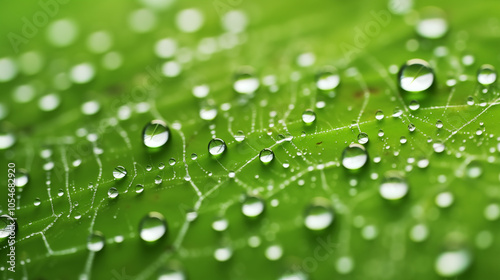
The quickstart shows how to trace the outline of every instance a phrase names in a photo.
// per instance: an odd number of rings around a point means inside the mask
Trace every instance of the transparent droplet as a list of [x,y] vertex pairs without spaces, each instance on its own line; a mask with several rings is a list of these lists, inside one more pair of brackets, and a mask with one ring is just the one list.
[[19,169],[16,174],[15,183],[16,186],[19,187],[23,187],[27,185],[29,181],[29,176],[26,170],[22,169]]
[[16,143],[16,139],[14,135],[11,133],[4,133],[0,132],[0,150],[5,150],[10,148]]
[[209,85],[200,85],[193,87],[192,92],[195,97],[200,98],[204,98],[209,95],[210,90],[208,86]]
[[436,124],[436,128],[441,129],[443,126],[443,122],[441,120],[437,120]]
[[477,78],[477,80],[481,85],[485,86],[490,85],[496,82],[497,77],[497,73],[493,65],[486,64],[481,66],[481,67],[478,71]]
[[218,111],[217,112],[217,107],[212,105],[207,105],[200,108],[199,114],[201,119],[209,121],[213,120],[217,117]]
[[40,198],[35,198],[33,205],[35,206],[39,206],[41,203],[41,202]]
[[213,156],[219,156],[226,150],[226,146],[225,142],[221,139],[217,138],[213,138],[209,143],[208,148],[209,153]]
[[267,164],[271,162],[274,158],[274,154],[272,150],[267,148],[266,148],[260,151],[259,158],[262,163]]
[[434,74],[428,62],[420,59],[411,59],[404,64],[401,68],[398,75],[399,77],[399,84],[402,89],[408,92],[421,92],[426,90],[430,88],[434,81]]
[[445,144],[441,141],[438,140],[434,142],[432,146],[435,152],[438,153],[442,153],[445,149]]
[[431,39],[435,39],[443,37],[447,33],[448,29],[448,23],[444,11],[438,8],[434,7],[427,7],[422,10],[420,14],[420,19],[417,23],[416,28],[417,33],[421,36],[425,38]]
[[8,237],[13,231],[15,232],[17,228],[17,222],[13,218],[8,215],[1,215],[0,218],[0,241],[2,241]]
[[113,177],[116,179],[120,179],[124,178],[127,174],[127,170],[122,166],[117,166],[113,171]]
[[174,158],[170,158],[169,160],[169,164],[170,166],[174,166],[176,164],[176,160]]
[[362,132],[358,134],[358,143],[361,144],[365,144],[369,142],[369,138],[367,133]]
[[221,232],[226,230],[227,229],[229,224],[227,219],[223,218],[217,218],[212,224],[212,228],[216,231],[217,231]]
[[170,131],[168,127],[165,122],[158,120],[153,120],[144,127],[143,132],[143,142],[146,147],[153,148],[157,148],[161,147],[166,144],[169,139]]
[[443,192],[441,193],[440,193],[436,196],[435,201],[436,205],[442,208],[446,208],[452,205],[454,198],[452,193],[448,192]]
[[111,187],[108,191],[108,197],[114,199],[112,198],[116,198],[119,194],[119,193],[117,189],[113,187]]
[[100,251],[104,248],[105,244],[105,240],[104,236],[101,232],[97,231],[91,233],[88,238],[87,241],[87,249],[90,251],[96,252]]
[[272,245],[267,248],[266,249],[265,254],[266,258],[273,261],[278,260],[282,257],[283,253],[283,250],[281,246],[277,245]]
[[217,261],[224,262],[230,259],[232,255],[232,249],[228,247],[221,247],[223,248],[219,248],[214,251],[214,257]]
[[317,200],[310,205],[306,208],[304,224],[308,229],[316,231],[325,229],[331,225],[334,219],[334,213],[332,209],[326,201],[321,200]]
[[154,182],[156,185],[160,185],[161,184],[163,180],[161,176],[159,175],[158,174],[155,178]]
[[405,178],[399,172],[393,171],[389,171],[386,175],[381,184],[379,188],[379,192],[381,196],[385,199],[390,200],[398,200],[404,197],[409,191],[409,187]]
[[336,269],[339,274],[346,274],[351,273],[354,267],[354,262],[352,258],[348,256],[343,256],[345,257],[340,257],[337,261],[335,265]]
[[235,135],[234,136],[234,137],[237,142],[241,142],[244,141],[246,136],[245,135],[243,131],[239,130],[240,131],[237,131]]
[[472,160],[467,166],[466,169],[466,173],[467,177],[475,179],[476,178],[480,177],[483,173],[483,167],[481,162],[476,160]]
[[368,159],[368,155],[366,150],[364,146],[360,145],[361,144],[352,143],[346,148],[344,150],[342,154],[342,164],[346,169],[353,170],[358,170],[363,167],[366,163]]
[[419,109],[420,107],[420,105],[418,101],[414,100],[412,100],[409,105],[409,109],[413,111],[415,111]]
[[416,128],[414,124],[412,123],[411,122],[408,126],[408,130],[411,132],[414,132]]
[[467,270],[471,263],[471,257],[468,251],[463,249],[461,250],[447,251],[440,254],[437,258],[435,262],[435,269],[438,275],[444,277],[455,277],[461,274]]
[[306,124],[312,124],[316,119],[316,115],[314,111],[310,109],[307,109],[307,110],[303,112],[302,117],[303,122]]
[[383,112],[384,111],[378,110],[377,110],[375,114],[375,118],[378,120],[382,120],[385,116]]
[[236,74],[234,80],[233,87],[234,89],[237,93],[246,95],[255,93],[258,89],[260,87],[260,83],[259,79],[255,76],[252,69],[248,67],[245,67]]
[[163,268],[159,270],[157,280],[186,280],[187,278],[185,274],[182,270],[163,267],[165,268]]
[[316,85],[319,90],[328,91],[335,89],[339,85],[340,81],[340,77],[336,68],[331,66],[326,66],[328,67],[325,67],[317,73],[316,78]]
[[138,194],[143,192],[144,190],[144,186],[141,184],[137,184],[135,188],[135,192],[138,193]]
[[256,217],[260,215],[264,210],[264,202],[259,198],[255,196],[246,196],[243,202],[242,207],[242,212],[245,216],[250,217]]
[[142,219],[139,226],[139,231],[141,239],[147,242],[154,242],[162,238],[166,234],[167,230],[167,224],[162,214],[155,212],[150,212],[144,217]]

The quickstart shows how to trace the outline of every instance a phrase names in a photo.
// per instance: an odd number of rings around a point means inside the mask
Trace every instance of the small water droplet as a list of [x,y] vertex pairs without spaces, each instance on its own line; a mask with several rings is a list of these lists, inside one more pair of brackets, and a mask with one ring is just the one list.
[[326,66],[328,67],[325,67],[317,73],[316,78],[316,85],[319,90],[326,91],[330,91],[334,89],[339,85],[340,81],[340,77],[336,68],[331,66]]
[[434,75],[433,71],[428,62],[420,59],[411,59],[404,64],[401,68],[398,75],[399,77],[399,84],[402,89],[408,92],[421,92],[426,90],[430,88],[434,81]]
[[416,128],[414,124],[412,123],[411,122],[408,126],[408,130],[411,132],[414,132]]
[[118,190],[116,188],[112,187],[108,190],[108,197],[113,199],[117,197],[119,194]]
[[367,133],[362,132],[358,134],[358,143],[361,144],[367,144],[369,142],[369,138]]
[[302,117],[303,122],[306,124],[312,124],[316,119],[316,115],[314,111],[310,109],[307,109],[307,110],[303,112]]
[[494,67],[494,66],[487,64],[483,65],[482,65],[478,72],[477,76],[477,80],[481,85],[485,86],[493,84],[497,79],[497,73]]
[[144,186],[140,184],[137,184],[135,188],[135,192],[138,194],[143,192],[144,190]]
[[436,128],[441,129],[443,126],[443,122],[441,120],[437,120],[436,124]]
[[174,158],[170,158],[169,160],[169,164],[170,166],[174,166],[176,164],[176,160]]
[[364,146],[355,143],[351,143],[347,148],[345,148],[342,154],[342,164],[346,169],[353,170],[358,170],[365,165],[368,159],[368,155],[366,150]]
[[438,140],[434,142],[432,146],[435,152],[438,153],[442,153],[445,149],[445,145],[442,141]]
[[225,231],[228,227],[229,224],[227,219],[220,217],[221,218],[217,218],[212,224],[212,228],[216,231],[220,231],[219,232]]
[[448,30],[448,23],[444,11],[438,8],[434,7],[425,7],[420,14],[420,18],[421,17],[416,26],[416,30],[419,35],[425,38],[432,39],[436,39],[440,38],[444,36]]
[[224,262],[230,259],[232,255],[232,249],[228,247],[223,247],[216,249],[214,252],[214,257],[217,261]]
[[271,162],[274,158],[274,154],[272,150],[267,148],[266,148],[260,151],[259,158],[262,163],[267,164]]
[[241,142],[245,140],[245,135],[243,131],[239,130],[240,131],[237,131],[235,135],[234,136],[234,137],[237,142]]
[[19,169],[17,172],[15,180],[15,185],[18,187],[23,187],[27,185],[29,181],[29,176],[26,170],[22,169]]
[[304,224],[308,229],[316,231],[323,230],[330,226],[334,219],[334,213],[332,208],[328,204],[328,202],[321,199],[317,199],[313,203],[306,208]]
[[221,139],[217,138],[213,138],[209,143],[208,148],[209,153],[213,156],[219,156],[226,150],[226,146],[225,142]]
[[479,178],[483,173],[483,167],[481,162],[476,160],[472,160],[467,166],[466,169],[466,173],[467,177],[475,179],[475,178]]
[[97,231],[96,231],[89,235],[89,236],[87,240],[87,249],[90,251],[97,252],[102,250],[105,244],[105,240],[104,236],[101,232]]
[[382,110],[377,110],[375,114],[375,118],[378,120],[382,120],[385,116]]
[[170,131],[166,123],[160,120],[153,120],[144,127],[143,132],[143,142],[146,147],[153,148],[157,148],[161,147],[166,144],[169,139]]
[[0,218],[0,241],[2,241],[8,237],[11,233],[11,232],[16,230],[17,226],[17,222],[13,218],[8,215],[1,215]]
[[139,231],[141,239],[147,242],[154,242],[160,239],[166,234],[168,227],[163,215],[157,212],[150,212],[144,217],[142,219],[139,225]]
[[258,89],[260,87],[260,83],[259,79],[255,76],[253,69],[249,67],[244,67],[237,73],[236,73],[233,85],[233,89],[238,93],[240,94],[249,95],[255,93]]
[[420,105],[418,101],[414,100],[412,100],[409,105],[409,109],[413,111],[415,111],[419,109],[420,107]]
[[283,250],[281,246],[277,245],[272,245],[267,248],[266,249],[265,254],[266,258],[272,261],[278,260],[282,257],[283,253]]

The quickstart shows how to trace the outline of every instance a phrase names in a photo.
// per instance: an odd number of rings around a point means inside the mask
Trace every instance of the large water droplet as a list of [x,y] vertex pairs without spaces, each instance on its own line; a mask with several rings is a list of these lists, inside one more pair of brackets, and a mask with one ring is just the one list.
[[411,59],[404,64],[401,68],[398,75],[399,79],[398,79],[400,87],[404,90],[408,92],[421,92],[426,90],[430,88],[434,81],[434,74],[428,62],[420,59]]
[[366,150],[364,146],[360,145],[361,144],[352,143],[346,148],[344,150],[342,154],[342,165],[346,168],[350,170],[357,170],[364,166],[366,163],[368,159],[368,155]]
[[395,171],[389,171],[386,175],[381,184],[379,188],[379,192],[381,196],[385,199],[390,200],[398,200],[404,197],[408,193],[409,187],[404,177],[399,172]]
[[334,213],[331,207],[329,206],[327,201],[323,201],[323,199],[318,199],[306,208],[304,224],[308,229],[317,231],[325,229],[331,225],[334,219]]
[[222,139],[217,138],[213,138],[209,143],[208,148],[209,153],[214,156],[219,156],[224,152],[226,148],[226,144],[225,143]]
[[89,235],[89,236],[87,240],[87,249],[90,251],[97,252],[102,250],[105,244],[105,240],[104,236],[101,232],[97,231],[96,231]]
[[448,23],[444,11],[438,8],[434,7],[428,7],[423,9],[421,13],[421,17],[416,26],[416,30],[419,35],[425,38],[431,39],[435,39],[440,38],[444,36],[448,30]]
[[146,147],[153,148],[158,148],[164,145],[168,140],[170,135],[170,131],[166,123],[160,120],[153,120],[144,127],[143,134],[143,142]]
[[496,81],[497,77],[497,73],[493,65],[490,65],[486,64],[481,66],[481,67],[478,71],[477,77],[477,81],[482,85],[485,86],[493,84]]
[[272,150],[267,148],[266,148],[260,151],[259,158],[262,163],[267,164],[271,162],[274,158],[274,154]]
[[141,221],[139,227],[139,231],[141,239],[147,242],[154,242],[158,240],[166,234],[168,228],[167,224],[162,214],[155,212],[149,212]]
[[250,217],[256,217],[260,215],[264,210],[264,202],[259,198],[255,196],[246,196],[243,202],[242,207],[242,212],[245,216]]
[[340,77],[336,68],[331,66],[327,66],[317,73],[316,78],[316,85],[319,90],[328,91],[335,89],[339,84],[340,82]]

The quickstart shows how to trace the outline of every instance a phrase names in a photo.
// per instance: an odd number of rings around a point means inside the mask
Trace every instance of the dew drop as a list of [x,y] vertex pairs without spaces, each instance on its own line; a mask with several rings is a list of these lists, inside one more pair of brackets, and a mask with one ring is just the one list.
[[441,253],[437,258],[435,262],[435,269],[438,275],[445,277],[455,277],[463,273],[470,265],[471,261],[471,257],[467,250],[463,250],[448,251]]
[[221,232],[226,230],[227,229],[229,224],[227,219],[223,218],[217,218],[212,224],[212,228],[216,231],[217,231]]
[[142,193],[144,190],[144,186],[140,184],[137,184],[135,188],[135,192],[138,194]]
[[187,278],[185,274],[182,270],[173,269],[169,268],[162,268],[161,270],[160,268],[158,275],[157,280],[186,280]]
[[112,187],[108,190],[108,197],[112,199],[116,198],[119,194],[118,190],[116,188]]
[[361,144],[367,144],[369,142],[369,138],[367,133],[361,132],[360,134],[359,132],[357,139],[358,137],[358,143]]
[[378,120],[382,120],[385,116],[382,110],[377,110],[375,114],[375,118]]
[[272,150],[267,148],[266,148],[260,151],[259,158],[262,163],[267,164],[271,162],[274,158],[274,154]]
[[311,230],[317,231],[325,229],[331,225],[334,219],[334,213],[332,209],[327,202],[321,200],[317,200],[310,205],[306,209],[304,223],[307,228]]
[[[8,237],[11,233],[11,232],[16,230],[17,224],[16,220],[15,220],[11,217],[7,215],[1,215],[0,218],[0,241],[1,241]],[[14,226],[12,226],[11,222],[15,223],[14,224]]]
[[237,131],[235,135],[234,136],[234,137],[237,142],[241,142],[245,140],[245,135],[243,131],[239,130],[240,131]]
[[477,81],[482,85],[485,86],[490,85],[496,82],[497,77],[497,73],[495,69],[492,65],[491,65],[486,64],[481,66],[481,67],[478,71],[477,77]]
[[218,114],[217,107],[212,105],[207,105],[200,108],[199,114],[201,119],[208,121],[214,120],[216,118]]
[[167,230],[167,224],[162,214],[155,212],[150,212],[144,217],[142,219],[139,226],[139,231],[141,239],[147,242],[154,242],[160,239],[166,234]]
[[426,90],[430,88],[434,81],[434,74],[428,62],[420,59],[411,59],[404,64],[401,68],[398,75],[399,77],[399,86],[404,90],[408,92],[421,92]]
[[33,205],[36,206],[37,206],[41,205],[41,201],[40,198],[35,198]]
[[480,177],[483,173],[483,168],[481,162],[476,160],[473,160],[467,165],[466,169],[466,173],[467,177],[475,179],[476,178]]
[[259,216],[264,210],[264,202],[259,197],[253,196],[246,196],[242,204],[242,212],[245,216],[253,218]]
[[412,100],[409,105],[409,109],[413,111],[415,111],[419,109],[420,107],[420,105],[418,101],[414,100]]
[[216,249],[214,252],[214,257],[217,261],[222,262],[224,262],[230,259],[232,255],[232,249],[228,247],[223,247]]
[[443,128],[443,122],[441,120],[437,120],[436,124],[436,128],[440,129]]
[[23,187],[27,185],[29,181],[29,176],[26,170],[21,169],[17,172],[15,180],[15,185],[18,187]]
[[303,122],[306,124],[312,124],[316,119],[316,115],[314,111],[310,109],[307,109],[307,110],[303,112],[302,117]]
[[208,148],[209,153],[213,156],[219,156],[226,150],[226,146],[225,142],[221,139],[217,138],[213,138],[209,143]]
[[368,155],[366,150],[364,146],[355,143],[351,143],[347,148],[345,148],[342,154],[342,164],[346,169],[353,170],[358,170],[363,167],[366,163],[368,159]]
[[105,239],[103,234],[101,232],[97,231],[96,231],[89,235],[89,236],[87,240],[87,248],[89,251],[96,252],[101,251],[104,247],[105,243]]
[[260,86],[260,84],[259,80],[255,75],[253,69],[249,68],[250,67],[246,67],[242,69],[235,75],[233,86],[234,89],[237,93],[247,95],[252,94],[256,92]]
[[319,90],[326,91],[330,91],[334,89],[339,85],[340,81],[340,77],[336,68],[331,66],[326,66],[328,67],[325,67],[317,73],[316,78],[316,85]]
[[393,171],[389,171],[386,175],[381,184],[379,188],[379,192],[381,196],[385,199],[390,200],[398,200],[404,197],[409,191],[409,187],[404,177],[399,172]]
[[445,149],[445,144],[442,142],[438,140],[439,141],[434,142],[432,146],[435,152],[438,153],[442,153]]
[[153,120],[147,124],[144,128],[142,133],[143,135],[143,142],[146,147],[153,148],[157,148],[161,147],[166,144],[169,139],[170,131],[166,123],[160,120]]
[[116,179],[120,179],[124,178],[127,174],[127,170],[122,166],[117,166],[113,171],[113,177]]
[[416,30],[419,35],[425,38],[431,39],[435,39],[440,38],[444,36],[448,30],[448,23],[446,19],[444,11],[438,8],[434,7],[428,7],[423,10],[422,9],[421,18],[416,26]]
[[272,261],[278,260],[282,257],[283,253],[283,250],[281,246],[277,245],[272,245],[267,248],[266,249],[265,254],[266,258]]

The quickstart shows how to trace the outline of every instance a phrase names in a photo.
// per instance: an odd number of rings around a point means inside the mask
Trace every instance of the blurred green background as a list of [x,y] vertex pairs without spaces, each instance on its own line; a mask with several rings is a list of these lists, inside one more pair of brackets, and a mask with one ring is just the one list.
[[[0,15],[0,119],[1,215],[7,214],[7,163],[16,163],[17,178],[30,178],[17,189],[16,273],[7,270],[7,237],[0,237],[0,274],[3,279],[481,279],[492,279],[498,271],[500,201],[498,84],[478,85],[477,72],[483,64],[499,65],[500,22],[498,1],[336,1],[232,0],[198,1],[152,0],[128,1],[50,1],[2,1]],[[420,58],[429,62],[435,74],[434,86],[422,94],[411,94],[398,88],[397,71],[409,59]],[[341,166],[343,150],[363,132],[368,135],[368,163],[354,173]],[[142,131],[146,123],[159,118],[168,124],[171,134],[167,144],[154,151],[143,146]],[[168,225],[167,233],[151,245],[140,238],[139,222],[150,212],[162,213]],[[397,170],[410,191],[398,201],[387,201],[378,193],[388,171]],[[317,89],[315,79],[326,64],[337,68],[341,85],[327,93]],[[238,94],[233,88],[239,72],[249,69],[261,86],[254,95]],[[334,217],[324,230],[312,230],[304,224],[311,206],[324,205],[318,219]],[[248,197],[258,197],[265,210],[254,218],[247,217],[242,210]],[[214,136],[224,140],[228,148],[218,159],[208,155],[207,145]],[[105,246],[95,253],[88,249],[88,237],[97,231],[103,234]],[[257,157],[263,148],[271,148],[276,158],[266,166]],[[305,125],[301,116],[306,109],[315,110],[315,123]],[[113,178],[113,170],[122,165],[128,172],[122,180]],[[446,145],[443,153],[434,152],[435,143]],[[234,139],[240,129],[246,137],[241,143]],[[214,220],[229,226],[214,231]],[[416,111],[408,108],[414,99],[421,106]],[[108,191],[114,187],[119,196],[110,199]],[[430,30],[420,25],[430,17]],[[384,112],[381,121],[375,118],[377,110]],[[138,183],[144,187],[143,193],[135,193]]]

